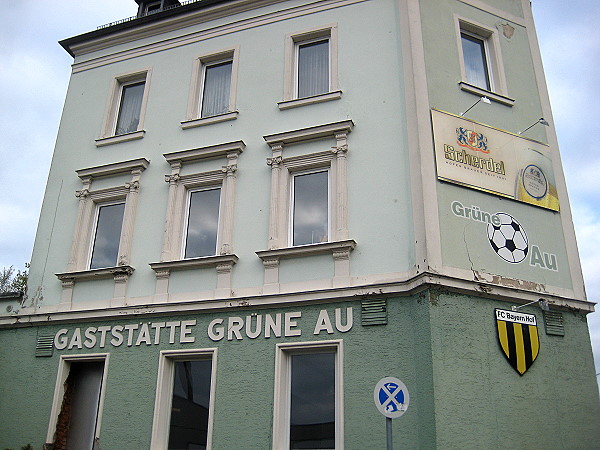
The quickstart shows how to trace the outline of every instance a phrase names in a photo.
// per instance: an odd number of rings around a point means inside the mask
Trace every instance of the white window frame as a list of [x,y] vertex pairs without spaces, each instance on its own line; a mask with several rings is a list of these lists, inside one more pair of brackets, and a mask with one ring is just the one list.
[[[110,95],[108,100],[102,129],[100,138],[96,140],[96,146],[102,146],[139,139],[143,138],[145,133],[144,128],[144,123],[152,70],[148,68],[135,72],[119,75],[112,79],[110,90]],[[136,131],[119,135],[116,134],[116,127],[120,109],[121,99],[124,87],[144,81],[144,91],[140,109],[138,126]]]
[[[116,192],[115,193],[118,197],[113,200],[94,202],[94,221],[90,232],[88,253],[86,267],[92,271],[91,267],[93,252],[95,248],[97,230],[100,211],[101,207],[122,204],[124,205],[124,211],[126,204],[126,196],[120,195]],[[123,213],[123,220],[120,233],[119,234],[119,248],[121,241],[121,237],[123,234],[123,227],[125,211]],[[118,263],[119,256],[121,253],[120,247],[114,265],[108,267],[115,267]],[[101,269],[106,267],[102,267]]]
[[106,353],[96,353],[94,354],[66,355],[60,355],[59,364],[52,405],[46,441],[48,443],[54,442],[54,436],[58,420],[58,416],[61,410],[63,397],[65,392],[64,384],[70,372],[71,363],[76,362],[103,362],[104,364],[99,403],[96,425],[95,441],[99,438],[102,419],[108,369],[109,358],[110,354]]
[[[332,238],[331,233],[332,228],[331,223],[332,198],[331,185],[332,185],[331,178],[331,162],[327,165],[319,166],[308,169],[293,170],[295,169],[294,165],[290,164],[287,165],[289,174],[289,190],[290,194],[288,206],[289,215],[288,222],[288,246],[291,247],[295,246],[293,240],[295,221],[294,213],[295,197],[295,178],[298,176],[307,175],[316,173],[327,172],[327,201],[328,205],[327,218],[327,240],[323,242],[331,242]],[[304,245],[308,245],[317,244],[319,243],[314,243],[310,244],[301,244]]]
[[164,350],[160,352],[152,431],[151,444],[152,449],[160,450],[168,448],[171,405],[173,392],[174,370],[174,362],[180,361],[212,359],[210,397],[207,440],[207,449],[212,448],[212,440],[216,382],[218,348],[202,348],[204,349],[178,350]]
[[[267,159],[267,163],[271,168],[271,190],[269,224],[268,249],[255,252],[262,261],[265,269],[263,291],[271,293],[279,292],[279,263],[281,259],[331,253],[334,261],[334,276],[332,281],[335,286],[341,286],[350,282],[349,254],[356,246],[356,241],[349,239],[348,218],[347,158],[348,147],[347,137],[355,124],[350,120],[264,136],[263,137],[272,150],[272,157]],[[290,246],[290,213],[291,205],[290,186],[293,173],[306,170],[324,170],[329,170],[329,200],[330,216],[329,225],[330,233],[328,242],[294,246]],[[284,158],[284,147],[314,140],[325,140],[322,147],[330,149],[321,152]],[[331,146],[326,139],[331,139],[335,145]]]
[[[331,24],[302,31],[287,35],[285,41],[284,98],[278,105],[281,110],[312,104],[334,100],[341,98],[342,93],[339,89],[338,78],[338,37],[337,24]],[[329,87],[328,92],[304,98],[298,98],[298,53],[300,45],[327,40],[329,49]]]
[[[499,34],[497,30],[459,16],[455,16],[457,43],[459,54],[459,60],[461,72],[461,81],[459,85],[462,90],[468,92],[481,96],[487,96],[491,99],[510,106],[514,103],[514,100],[507,97],[508,93],[501,51]],[[464,33],[482,41],[484,45],[490,88],[489,90],[482,87],[473,85],[467,81],[462,42],[462,34]]]
[[[149,161],[144,158],[137,159],[77,170],[78,175],[82,182],[82,189],[76,192],[76,196],[79,200],[78,213],[73,235],[69,261],[65,272],[56,274],[63,287],[61,302],[65,307],[69,307],[72,301],[73,288],[75,281],[79,280],[109,278],[115,277],[115,284],[114,299],[124,299],[126,284],[128,277],[134,270],[130,265],[130,255],[141,175],[144,170],[149,166]],[[118,259],[114,267],[94,269],[90,269],[91,254],[95,233],[95,223],[97,219],[98,205],[108,204],[112,202],[125,202],[125,207],[119,245]],[[92,190],[93,179],[130,174],[132,179],[122,185],[104,189]]]
[[[217,284],[214,295],[231,296],[231,274],[233,265],[239,260],[233,252],[233,218],[237,172],[237,159],[246,146],[242,140],[228,143],[169,153],[163,155],[171,167],[171,175],[165,175],[165,180],[169,185],[169,197],[167,206],[165,231],[163,237],[163,246],[159,262],[149,264],[155,272],[157,280],[155,295],[155,301],[160,301],[168,296],[168,285],[171,271],[214,267],[217,271]],[[185,259],[184,235],[187,231],[187,198],[189,190],[221,187],[219,214],[219,223],[217,235],[217,250],[214,256],[197,257]],[[198,164],[205,160],[224,158],[228,163],[218,170],[181,175],[182,166],[187,165]]]
[[[187,244],[189,228],[189,215],[191,203],[191,197],[192,193],[197,192],[219,189],[219,204],[218,219],[215,250],[213,254],[206,256],[216,256],[219,252],[222,233],[222,216],[221,212],[224,207],[223,202],[223,187],[222,182],[218,184],[210,184],[195,186],[186,188],[186,199],[185,214],[183,222],[182,234],[181,251],[180,260],[196,258],[197,257],[186,257],[185,254]],[[187,184],[183,181],[184,186]]]
[[[194,61],[191,84],[189,92],[188,104],[188,108],[185,120],[181,122],[182,129],[187,129],[236,119],[239,113],[236,109],[237,87],[239,60],[239,47],[233,47],[197,57]],[[202,117],[201,113],[203,102],[204,82],[205,78],[206,68],[216,64],[232,61],[231,72],[231,81],[228,110],[226,113],[212,116]]]
[[290,413],[291,361],[290,355],[297,353],[304,354],[314,352],[334,351],[336,356],[335,393],[336,412],[335,417],[335,449],[344,449],[344,410],[343,363],[344,359],[343,350],[343,340],[330,340],[324,341],[276,344],[275,367],[273,424],[273,436],[272,449],[289,449]]

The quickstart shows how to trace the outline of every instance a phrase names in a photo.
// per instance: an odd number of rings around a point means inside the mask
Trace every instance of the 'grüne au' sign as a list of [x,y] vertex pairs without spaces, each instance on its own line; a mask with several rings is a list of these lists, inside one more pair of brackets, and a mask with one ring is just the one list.
[[[130,324],[69,329],[65,328],[59,330],[54,337],[54,347],[59,350],[90,349],[95,347],[104,348],[108,345],[115,347],[123,345],[131,346],[170,344],[188,344],[196,342],[195,332],[197,324],[196,319],[164,322],[143,322]],[[208,324],[206,334],[213,341],[229,340],[256,339],[262,335],[266,338],[296,337],[302,335],[301,321],[302,312],[288,312],[271,314],[253,314],[243,317],[233,316],[226,318],[216,318]],[[342,308],[336,308],[333,316],[326,310],[320,311],[313,330],[314,336],[323,333],[332,334],[336,331],[343,333],[350,331],[353,325],[353,307],[348,307],[343,318]]]

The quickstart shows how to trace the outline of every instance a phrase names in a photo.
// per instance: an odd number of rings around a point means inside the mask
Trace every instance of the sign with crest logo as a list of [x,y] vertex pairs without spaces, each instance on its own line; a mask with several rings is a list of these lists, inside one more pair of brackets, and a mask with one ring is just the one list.
[[500,309],[495,309],[495,317],[496,321],[498,338],[501,349],[511,366],[522,376],[532,365],[538,355],[540,346],[538,333],[536,316],[535,315]]
[[474,189],[498,195],[559,212],[560,207],[552,163],[552,152],[547,145],[510,132],[498,129],[458,116],[432,108],[432,116],[435,146],[436,164],[438,179]]

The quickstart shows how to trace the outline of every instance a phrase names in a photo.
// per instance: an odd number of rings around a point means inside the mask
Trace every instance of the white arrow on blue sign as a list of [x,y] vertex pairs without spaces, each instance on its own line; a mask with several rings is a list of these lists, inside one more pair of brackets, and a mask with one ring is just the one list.
[[374,391],[374,401],[377,408],[383,416],[393,419],[402,416],[408,408],[410,400],[409,392],[404,383],[398,379],[393,377],[384,377],[376,385]]

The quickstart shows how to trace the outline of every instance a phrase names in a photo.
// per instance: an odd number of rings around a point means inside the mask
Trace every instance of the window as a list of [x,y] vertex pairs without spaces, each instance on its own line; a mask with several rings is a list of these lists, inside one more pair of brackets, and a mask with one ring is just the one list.
[[296,246],[301,245],[325,242],[329,240],[329,171],[320,171],[309,173],[301,173],[293,176],[292,199],[292,245]]
[[221,190],[219,187],[215,189],[195,190],[188,192],[188,212],[186,232],[186,240],[184,256],[186,258],[209,256],[216,254]]
[[115,135],[120,135],[137,131],[140,120],[141,105],[145,86],[145,82],[140,82],[124,85],[122,86],[118,117],[115,130]]
[[206,449],[211,447],[212,423],[216,370],[215,363],[217,349],[207,349],[206,350],[162,351],[160,359],[151,448],[156,449]]
[[500,40],[496,28],[490,28],[456,17],[459,56],[462,80],[459,84],[461,90],[480,96],[486,96],[492,100],[510,106],[514,105],[514,99],[507,98],[506,82],[500,50]]
[[111,93],[109,98],[101,137],[96,140],[96,146],[102,146],[142,138],[144,134],[143,126],[151,71],[149,69],[143,71],[115,77],[112,82]]
[[297,97],[300,98],[312,96],[329,92],[330,85],[329,56],[329,39],[319,40],[299,43],[296,45],[297,55],[297,66],[296,81]]
[[[214,295],[231,296],[231,274],[233,266],[239,258],[233,253],[233,217],[238,158],[245,148],[245,144],[241,140],[228,143],[169,153],[163,155],[171,167],[171,173],[164,176],[169,188],[169,198],[166,214],[166,223],[160,262],[149,263],[155,272],[157,281],[155,295],[159,299],[168,295],[169,276],[172,270],[183,270],[216,267],[217,279]],[[223,159],[227,162],[221,169],[204,172],[196,171],[202,168],[205,160]],[[181,175],[184,166],[188,174]]]
[[229,112],[229,107],[231,80],[232,61],[227,61],[204,66],[204,83],[202,99],[201,118],[223,114]]
[[97,205],[96,223],[91,253],[90,265],[90,269],[113,267],[117,265],[120,238],[125,206],[124,202],[112,204],[101,204]]
[[468,32],[461,32],[461,39],[464,61],[466,80],[469,83],[487,90],[491,90],[491,83],[486,52],[486,44],[484,40]]
[[[331,253],[334,261],[333,285],[342,285],[349,281],[350,270],[349,255],[357,243],[349,238],[348,221],[347,158],[348,149],[347,138],[353,127],[353,122],[349,120],[265,136],[263,136],[272,151],[272,157],[266,160],[271,169],[271,191],[269,225],[268,249],[255,252],[263,263],[265,270],[263,292],[279,292],[279,259]],[[302,146],[306,141],[322,141],[323,151],[284,158],[286,145]]]
[[285,54],[286,63],[284,101],[279,103],[279,109],[286,109],[304,105],[322,102],[341,98],[341,93],[338,89],[337,70],[337,25],[313,29],[287,36]]
[[186,120],[181,123],[183,129],[206,125],[213,123],[236,119],[238,114],[235,106],[236,94],[239,48],[234,48],[202,56],[195,60]]
[[343,448],[343,388],[341,341],[326,341],[326,342],[294,344],[278,344],[276,358],[276,369],[273,448],[290,449],[330,449]]
[[48,443],[52,442],[57,448],[78,449],[91,449],[96,448],[100,429],[108,355],[80,355],[76,356],[61,356],[49,428],[47,438]]
[[[71,303],[75,280],[106,278],[115,277],[115,298],[124,299],[127,278],[134,270],[130,265],[130,253],[137,200],[142,172],[148,167],[149,163],[145,158],[137,159],[77,170],[78,175],[82,182],[82,189],[75,194],[79,201],[77,220],[75,224],[69,261],[65,272],[56,274],[63,287],[61,303]],[[129,173],[131,178],[123,184],[101,189],[93,189],[94,179],[101,178],[108,184],[112,176],[122,176],[126,178]]]

